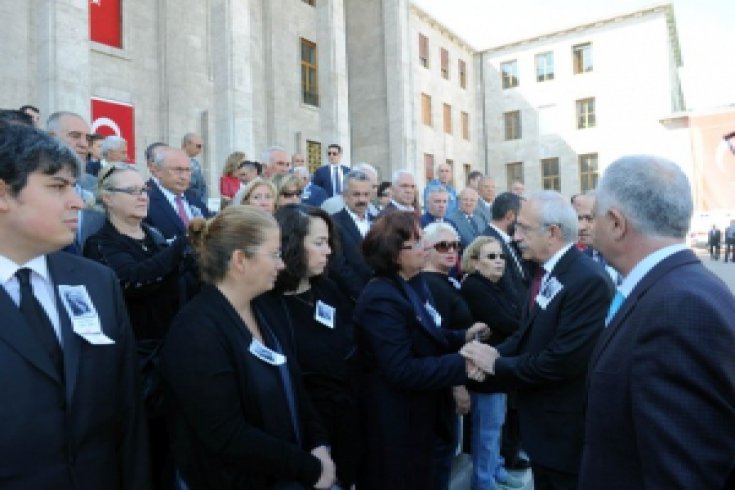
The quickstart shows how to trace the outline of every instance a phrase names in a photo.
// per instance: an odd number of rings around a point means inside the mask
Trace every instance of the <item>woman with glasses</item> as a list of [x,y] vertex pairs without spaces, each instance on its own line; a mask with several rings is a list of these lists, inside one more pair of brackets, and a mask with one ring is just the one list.
[[83,251],[84,256],[107,265],[115,272],[121,284],[130,320],[137,343],[139,362],[142,372],[149,423],[152,463],[158,484],[168,452],[165,422],[162,417],[162,393],[156,368],[160,346],[174,316],[187,297],[185,277],[190,276],[193,282],[194,259],[188,252],[188,243],[185,236],[176,237],[169,245],[159,232],[143,222],[148,212],[148,186],[134,166],[121,163],[111,163],[100,171],[98,196],[106,215],[106,220],[101,229],[86,240]]
[[[473,241],[462,254],[462,269],[468,274],[462,282],[461,293],[467,303],[474,319],[486,323],[493,332],[487,342],[495,347],[518,329],[520,325],[521,308],[515,295],[502,280],[508,258],[505,254],[499,241],[492,237],[480,236]],[[506,413],[506,395],[502,393],[490,393],[490,388],[482,385],[471,385],[472,421],[472,453],[473,465],[472,488],[494,488],[499,484],[512,488],[522,487],[523,483],[520,479],[508,473],[504,466],[504,461],[500,454],[500,436]]]
[[228,204],[229,204],[234,196],[241,187],[242,183],[236,174],[242,163],[247,160],[247,156],[244,152],[236,151],[230,154],[227,159],[223,170],[223,174],[220,178],[220,190],[221,204],[220,208],[224,208]]
[[375,221],[362,244],[363,252],[376,277],[368,283],[358,300],[354,316],[358,349],[364,362],[360,380],[364,454],[358,479],[358,489],[432,489],[436,483],[434,456],[437,442],[452,440],[451,426],[447,423],[446,407],[451,406],[451,387],[464,384],[468,379],[466,365],[456,351],[480,329],[450,331],[440,328],[443,322],[421,273],[426,264],[430,247],[423,241],[414,214],[410,212],[396,211],[382,216]]
[[[423,270],[423,274],[438,311],[442,319],[442,328],[454,330],[470,328],[475,322],[466,303],[459,290],[461,284],[448,274],[457,264],[460,247],[460,239],[452,224],[435,222],[426,226],[423,231],[423,241],[429,247],[429,258]],[[452,387],[454,403],[446,408],[448,422],[452,433],[452,438],[437,445],[436,463],[437,483],[434,488],[448,489],[449,484],[452,458],[457,444],[458,420],[457,415],[466,415],[470,409],[470,396],[464,385]]]
[[301,203],[302,190],[304,185],[302,179],[295,174],[291,173],[275,175],[272,179],[273,184],[276,186],[277,191],[276,210],[288,204],[297,204]]
[[258,207],[272,215],[275,211],[275,207],[277,192],[275,185],[271,182],[258,177],[256,177],[238,191],[232,199],[232,203],[250,205]]
[[162,373],[169,389],[174,456],[179,476],[190,490],[277,489],[329,488],[333,484],[335,468],[327,448],[324,432],[303,385],[290,332],[260,296],[273,288],[280,271],[284,268],[278,224],[270,214],[254,207],[233,205],[228,207],[208,222],[194,219],[188,228],[192,242],[198,253],[201,275],[205,285],[199,295],[190,301],[175,319],[162,351]]
[[278,323],[289,326],[305,387],[326,428],[332,456],[336,464],[338,484],[347,490],[354,484],[359,453],[359,429],[355,389],[355,349],[352,328],[352,307],[334,283],[325,274],[331,256],[335,249],[335,227],[325,210],[301,204],[290,204],[279,208],[274,215],[281,229],[281,247],[285,268],[279,272],[273,292],[264,295],[273,305],[272,310],[279,313]]

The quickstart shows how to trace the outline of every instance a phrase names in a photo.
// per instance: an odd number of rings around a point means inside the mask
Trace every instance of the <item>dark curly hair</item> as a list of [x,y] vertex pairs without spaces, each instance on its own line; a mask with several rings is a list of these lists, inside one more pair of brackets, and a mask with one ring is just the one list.
[[398,273],[399,267],[397,263],[398,256],[405,241],[420,238],[419,225],[413,212],[407,211],[395,211],[381,216],[374,223],[362,243],[362,251],[368,264],[379,277]]
[[306,254],[304,246],[304,239],[309,233],[312,220],[318,218],[324,221],[328,229],[328,243],[331,250],[330,261],[337,251],[338,243],[335,227],[328,213],[320,208],[302,204],[289,204],[278,209],[274,216],[281,230],[281,246],[282,258],[286,266],[278,275],[274,289],[279,292],[291,291],[296,290],[302,278],[306,276],[308,267]]

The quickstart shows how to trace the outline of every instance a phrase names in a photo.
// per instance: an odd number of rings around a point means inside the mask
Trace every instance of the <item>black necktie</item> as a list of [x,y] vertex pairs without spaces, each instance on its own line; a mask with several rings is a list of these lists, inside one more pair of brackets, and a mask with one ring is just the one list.
[[17,271],[15,275],[19,282],[20,288],[20,294],[19,309],[28,322],[33,333],[41,344],[45,352],[47,352],[54,366],[63,381],[63,354],[53,326],[48,316],[40,303],[34,294],[30,281],[31,270],[27,268],[22,268]]

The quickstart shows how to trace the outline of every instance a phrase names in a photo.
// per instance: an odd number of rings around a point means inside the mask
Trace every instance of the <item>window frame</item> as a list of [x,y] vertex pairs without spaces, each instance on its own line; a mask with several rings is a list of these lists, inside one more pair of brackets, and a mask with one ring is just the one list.
[[425,126],[433,127],[432,108],[432,100],[431,95],[425,93],[421,93],[421,101],[422,121]]
[[443,122],[444,132],[447,134],[453,134],[452,113],[452,108],[451,104],[443,103]]
[[[535,55],[536,81],[540,83],[542,82],[554,80],[554,51],[546,51]],[[543,67],[543,72],[539,69]],[[548,69],[550,65],[550,70]]]
[[[507,89],[514,88],[519,86],[518,67],[517,59],[513,59],[505,62],[500,63],[501,81],[501,85],[503,89]],[[507,70],[506,71],[506,67],[511,69]]]
[[419,61],[420,65],[427,69],[431,68],[430,67],[430,49],[428,36],[421,33],[419,33]]
[[440,48],[440,72],[443,79],[448,80],[450,79],[449,72],[449,51],[445,48]]
[[578,155],[578,165],[580,184],[580,192],[584,192],[596,189],[599,179],[599,158],[598,153],[587,153]]
[[[316,43],[304,38],[300,38],[300,56],[301,78],[301,96],[303,104],[319,107],[319,88],[318,75],[318,48]],[[313,63],[304,56],[306,48],[313,50]],[[309,76],[313,72],[313,85]]]
[[[546,158],[540,160],[541,164],[542,188],[545,190],[552,190],[561,191],[560,167],[559,158],[557,157]],[[554,167],[555,173],[551,173],[547,172],[547,167],[553,165]]]
[[466,62],[462,59],[458,59],[458,72],[459,84],[462,89],[466,89],[467,81],[467,73]]
[[[518,181],[525,183],[523,161],[514,161],[512,162],[508,162],[505,164],[506,172],[506,178],[507,188],[509,192],[512,186],[513,182]],[[520,172],[511,172],[511,169],[520,169]]]
[[516,110],[503,113],[504,131],[504,141],[509,141],[522,139],[522,119],[520,110]]
[[576,111],[577,129],[588,129],[596,127],[596,104],[595,97],[588,97],[586,98],[575,100]]
[[573,73],[576,75],[592,72],[594,68],[592,54],[592,42],[585,42],[587,43],[582,43],[572,46],[572,59]]

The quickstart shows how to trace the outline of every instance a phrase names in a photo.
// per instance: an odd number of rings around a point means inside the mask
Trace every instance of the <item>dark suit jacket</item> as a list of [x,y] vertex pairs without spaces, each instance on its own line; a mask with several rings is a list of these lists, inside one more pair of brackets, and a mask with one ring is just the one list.
[[[169,416],[175,461],[191,490],[210,489],[260,489],[273,488],[277,481],[299,482],[306,487],[314,486],[321,473],[321,465],[317,458],[310,454],[310,450],[326,442],[321,425],[304,389],[289,333],[283,330],[285,326],[271,320],[274,313],[256,300],[253,305],[266,346],[276,348],[271,331],[285,354],[291,389],[286,384],[279,368],[262,361],[249,352],[252,336],[238,313],[215,286],[205,286],[199,295],[186,304],[174,321],[162,351],[161,369],[168,386]],[[287,390],[293,396],[295,416],[302,435],[298,439],[286,394]]]
[[[312,177],[312,183],[322,188],[326,193],[328,198],[335,195],[332,183],[332,164],[326,164],[316,169]],[[343,176],[350,172],[350,167],[339,164],[342,169]]]
[[[532,277],[531,271],[535,266],[524,260],[521,254],[515,248],[512,252],[509,246],[493,226],[488,225],[482,234],[496,239],[501,245],[503,251],[506,255],[506,268],[502,280],[504,283],[504,288],[510,291],[514,291],[520,303],[522,304],[528,293]],[[519,261],[520,269],[512,255],[513,251]]]
[[[147,216],[144,221],[155,228],[163,234],[166,239],[170,239],[187,233],[184,225],[179,216],[159,187],[152,179],[148,183],[150,187],[149,200],[149,207]],[[207,218],[212,215],[204,203],[200,200],[188,189],[184,194],[190,206],[196,207],[203,217]]]
[[20,312],[4,288],[0,287],[0,313],[2,320],[0,331],[0,385],[3,391],[0,406],[0,487],[11,490],[65,489],[145,489],[150,487],[147,444],[134,341],[118,282],[111,270],[91,261],[61,251],[47,256],[48,268],[54,285],[84,285],[98,314],[103,332],[114,344],[92,345],[74,332],[70,319],[56,291],[56,303],[59,314],[64,356],[64,383]]
[[475,227],[479,231],[475,232],[464,212],[458,208],[452,215],[447,217],[451,220],[460,236],[460,240],[463,248],[467,247],[476,237],[480,235],[485,226],[477,215],[472,215],[471,220],[475,223]]
[[724,284],[707,271],[691,251],[685,250],[668,257],[649,271],[635,287],[602,334],[590,361],[585,443],[580,478],[580,489],[705,488],[732,488],[735,481],[735,300]]
[[328,198],[326,191],[322,188],[314,183],[310,183],[308,187],[304,188],[304,191],[302,197],[302,202],[313,206],[318,207]]
[[[354,316],[358,347],[364,362],[364,371],[360,385],[364,431],[364,451],[358,488],[388,490],[403,490],[431,488],[433,484],[434,449],[437,437],[449,438],[447,427],[453,408],[450,387],[467,382],[464,360],[456,353],[464,341],[464,330],[454,331],[438,328],[427,314],[423,305],[428,293],[419,274],[408,283],[397,276],[374,278],[365,288],[357,303]],[[427,293],[411,302],[411,286]]]
[[713,246],[720,246],[721,242],[721,231],[718,229],[711,230],[708,233],[708,245]]
[[518,405],[520,429],[524,447],[534,463],[556,470],[574,474],[578,473],[583,439],[585,392],[585,382],[588,361],[597,338],[604,326],[604,321],[613,293],[613,286],[607,273],[572,246],[560,259],[551,274],[563,286],[543,310],[536,302],[529,311],[526,300],[520,328],[497,348],[501,356],[495,363],[495,381],[518,390]]
[[347,210],[343,208],[342,210],[332,215],[332,219],[337,226],[340,240],[340,247],[330,264],[330,276],[351,299],[355,302],[372,276],[372,271],[365,260],[361,250],[363,238]]

